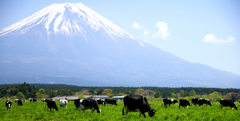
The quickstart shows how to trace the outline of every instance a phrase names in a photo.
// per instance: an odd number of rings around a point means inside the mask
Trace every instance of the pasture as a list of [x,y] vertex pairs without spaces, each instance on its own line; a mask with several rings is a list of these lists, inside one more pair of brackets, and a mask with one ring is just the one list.
[[[86,110],[85,113],[83,112],[80,114],[78,110],[76,109],[73,101],[70,101],[67,108],[60,108],[58,101],[55,101],[60,111],[55,111],[49,112],[51,111],[43,108],[46,106],[46,102],[39,101],[35,103],[31,102],[23,102],[23,106],[18,106],[18,104],[12,100],[12,109],[8,111],[5,105],[6,100],[0,100],[1,107],[0,108],[0,120],[3,121],[15,120],[19,121],[24,120],[45,120],[58,121],[73,120],[96,121],[102,121],[135,120],[142,120],[146,121],[155,120],[172,120],[193,121],[191,120],[198,121],[233,121],[240,120],[240,110],[233,110],[228,107],[225,107],[221,110],[218,103],[212,103],[213,105],[212,107],[208,106],[203,107],[195,106],[191,106],[186,109],[179,109],[178,106],[180,104],[171,105],[171,107],[166,108],[162,106],[163,102],[155,101],[149,101],[150,107],[158,111],[153,117],[149,117],[146,112],[146,120],[142,115],[139,119],[139,112],[130,112],[128,118],[124,115],[122,115],[123,103],[122,101],[118,101],[118,106],[113,105],[109,105],[105,106],[100,105],[101,112],[100,114],[95,111],[91,114],[91,110]],[[240,103],[234,103],[239,107],[240,107]]]

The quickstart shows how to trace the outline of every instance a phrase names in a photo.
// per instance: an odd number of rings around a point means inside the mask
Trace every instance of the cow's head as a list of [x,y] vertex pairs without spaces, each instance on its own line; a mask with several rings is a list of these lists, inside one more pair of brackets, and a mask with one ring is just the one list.
[[234,107],[237,111],[237,105],[236,105]]
[[101,109],[97,109],[97,112],[100,113],[101,113]]
[[155,113],[155,110],[153,109],[151,109],[148,113],[150,117],[153,117]]

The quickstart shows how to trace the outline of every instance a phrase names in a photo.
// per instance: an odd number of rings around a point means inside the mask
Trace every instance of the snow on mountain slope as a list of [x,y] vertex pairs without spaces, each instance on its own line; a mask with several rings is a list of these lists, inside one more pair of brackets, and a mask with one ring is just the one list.
[[69,36],[79,33],[84,37],[86,37],[87,32],[85,30],[85,26],[89,26],[92,30],[97,31],[102,31],[105,36],[110,36],[114,41],[114,37],[116,36],[120,37],[124,37],[135,40],[135,38],[114,24],[100,15],[89,8],[80,3],[76,4],[68,3],[64,3],[66,4],[55,4],[51,5],[24,19],[12,25],[0,30],[0,36],[9,35],[18,33],[19,34],[27,33],[31,30],[35,30],[35,32],[39,32],[39,30],[33,28],[39,25],[41,26],[40,28],[44,30],[47,34],[48,36],[51,34],[61,34]]

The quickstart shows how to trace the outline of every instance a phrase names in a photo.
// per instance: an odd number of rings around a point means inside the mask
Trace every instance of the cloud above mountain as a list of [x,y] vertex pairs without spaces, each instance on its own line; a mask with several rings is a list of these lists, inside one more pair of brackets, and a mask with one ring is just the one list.
[[[157,21],[156,26],[158,29],[158,31],[154,33],[151,35],[150,35],[152,39],[165,39],[170,36],[170,34],[168,28],[167,23],[163,22],[158,22]],[[144,36],[148,36],[151,32],[151,30],[149,30],[143,25],[142,25],[138,22],[134,22],[132,25],[133,28],[139,30],[143,30],[143,32]]]
[[165,38],[170,36],[170,32],[169,34],[167,23],[163,22],[157,22],[156,26],[158,27],[158,31],[152,35],[152,38],[159,39],[165,39]]
[[235,38],[231,36],[228,36],[227,39],[218,38],[214,37],[216,36],[212,34],[209,34],[205,35],[202,41],[208,43],[218,44],[223,43],[230,43],[235,41]]

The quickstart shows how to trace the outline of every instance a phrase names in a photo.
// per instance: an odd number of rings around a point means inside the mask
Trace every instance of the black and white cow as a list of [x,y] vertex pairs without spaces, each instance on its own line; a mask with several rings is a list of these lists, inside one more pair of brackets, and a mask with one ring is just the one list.
[[62,99],[57,100],[59,101],[60,107],[64,107],[64,105],[67,109],[68,100]]
[[211,101],[210,100],[205,98],[206,99],[200,98],[198,100],[199,107],[200,106],[204,104],[206,104],[206,107],[208,105],[212,106]]
[[15,102],[17,102],[21,99],[14,99]]
[[52,100],[45,100],[46,103],[47,101],[47,106],[50,110],[51,112],[52,108],[54,111],[54,108],[57,112],[59,110],[56,104],[55,100],[51,99]]
[[223,106],[225,107],[229,107],[233,109],[233,106],[237,111],[237,107],[234,103],[233,100],[227,99],[221,99],[220,102],[221,110]]
[[85,109],[91,109],[92,114],[94,110],[97,110],[98,113],[101,113],[101,110],[100,110],[96,101],[92,99],[80,99],[80,114],[82,109],[85,113]]
[[77,110],[80,106],[80,99],[75,99],[74,102],[74,104]]
[[105,99],[106,104],[110,104],[117,105],[117,101],[113,99]]
[[7,99],[6,104],[7,110],[10,110],[11,108],[12,103],[11,102],[9,99]]
[[190,107],[190,102],[185,99],[180,99],[179,102],[179,109],[181,105],[183,107],[185,108],[186,106],[188,108],[189,105]]
[[100,104],[105,105],[107,104],[107,102],[106,104],[105,99],[98,99],[96,100],[99,106]]
[[174,104],[179,102],[175,99],[166,98],[164,100],[163,98],[163,103],[162,107],[164,105],[167,109],[167,105],[169,105],[170,108],[170,104],[174,105]]
[[192,98],[192,102],[191,105],[194,105],[199,104],[198,99],[200,98]]
[[37,99],[35,98],[30,98],[29,101],[33,102],[37,102]]
[[23,105],[22,100],[18,100],[17,103],[18,101],[18,106],[22,106]]
[[124,115],[124,107],[125,109],[127,118],[128,116],[128,112],[140,112],[139,117],[140,119],[141,113],[144,117],[145,118],[146,118],[145,113],[146,112],[148,112],[149,116],[152,117],[154,116],[155,112],[156,111],[149,106],[151,105],[149,105],[147,100],[146,97],[142,96],[125,96],[124,99],[124,106],[122,110],[122,115]]

